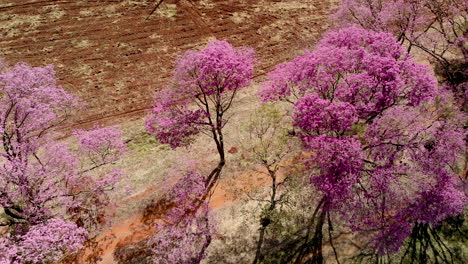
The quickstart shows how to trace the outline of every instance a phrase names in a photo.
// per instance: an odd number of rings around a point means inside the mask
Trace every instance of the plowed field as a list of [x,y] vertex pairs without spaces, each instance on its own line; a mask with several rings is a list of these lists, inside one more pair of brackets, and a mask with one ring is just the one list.
[[200,1],[180,0],[164,1],[152,15],[148,16],[159,0],[123,1],[113,0],[49,0],[0,0],[0,55],[10,63],[23,61],[36,66],[54,64],[62,86],[80,96],[87,104],[87,111],[79,114],[76,124],[98,121],[111,122],[116,117],[140,116],[151,105],[153,92],[166,84],[170,76],[174,59],[185,50],[201,47],[213,39],[225,39],[237,46],[250,46],[256,50],[258,61],[256,72],[258,78],[271,69],[275,64],[286,61],[299,53],[302,49],[313,45],[327,26],[327,17],[333,4],[333,0],[274,1],[270,0],[258,1],[247,0],[237,1],[226,1],[208,0]]

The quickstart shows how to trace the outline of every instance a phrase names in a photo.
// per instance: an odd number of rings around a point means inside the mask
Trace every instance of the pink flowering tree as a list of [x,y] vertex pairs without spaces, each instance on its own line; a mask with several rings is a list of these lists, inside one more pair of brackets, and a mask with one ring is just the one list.
[[[264,101],[281,100],[293,104],[293,122],[305,148],[311,155],[307,165],[310,171],[310,183],[322,196],[309,223],[309,230],[302,238],[301,244],[292,252],[289,260],[298,263],[306,259],[319,263],[323,261],[322,253],[323,225],[328,225],[329,238],[338,262],[338,256],[332,242],[333,217],[339,217],[345,226],[355,231],[366,232],[375,251],[382,256],[398,252],[406,238],[428,245],[434,235],[433,228],[444,219],[462,212],[466,203],[466,196],[455,187],[459,184],[456,175],[456,168],[466,149],[463,140],[465,134],[460,126],[460,115],[455,108],[447,112],[447,100],[428,68],[418,64],[407,54],[391,34],[351,27],[336,31],[328,32],[313,51],[308,51],[290,62],[278,65],[269,75],[269,80],[264,83],[259,93]],[[448,259],[440,245],[433,255],[437,262]],[[423,226],[427,232],[427,236],[410,236]]]
[[[397,105],[417,106],[422,102],[432,99],[436,93],[436,80],[431,75],[427,66],[416,64],[412,58],[404,52],[402,48],[389,33],[378,33],[356,27],[352,27],[328,34],[313,51],[306,51],[304,55],[298,57],[289,62],[280,65],[274,70],[268,74],[269,80],[262,85],[260,95],[263,101],[274,100],[286,101],[296,105],[296,124],[304,129],[307,122],[302,123],[301,112],[305,111],[310,115],[319,115],[325,119],[309,120],[311,126],[319,129],[332,130],[336,133],[344,132],[359,119],[365,119],[368,123],[387,109]],[[339,111],[335,115],[332,111]]]
[[173,196],[171,196],[175,206],[169,213],[163,224],[157,224],[158,231],[150,244],[153,249],[155,263],[199,263],[205,255],[205,250],[211,242],[210,225],[208,221],[208,210],[206,202],[219,178],[225,163],[225,147],[223,129],[229,120],[227,114],[231,107],[239,90],[249,84],[253,75],[253,65],[255,61],[253,50],[245,48],[235,48],[225,41],[213,41],[200,51],[188,51],[179,57],[176,62],[172,85],[156,93],[154,107],[146,122],[146,129],[162,143],[168,144],[173,148],[190,145],[194,136],[200,133],[208,135],[215,143],[219,158],[218,164],[208,176],[203,176],[194,170],[189,171],[172,189]]
[[210,191],[216,182],[225,163],[225,146],[223,134],[223,130],[229,119],[226,114],[230,109],[239,89],[248,85],[252,79],[253,73],[254,55],[253,50],[245,48],[234,49],[227,41],[213,41],[200,51],[188,51],[177,59],[173,79],[173,85],[156,93],[154,107],[146,122],[146,129],[162,143],[168,144],[174,148],[190,144],[193,136],[201,132],[211,137],[216,146],[219,157],[219,164],[206,179],[207,191]]
[[[367,130],[363,136],[367,140],[366,151],[366,180],[362,188],[367,199],[374,202],[365,204],[356,200],[349,204],[355,209],[351,215],[353,229],[359,231],[373,229],[378,231],[374,233],[371,243],[381,256],[397,252],[406,239],[408,243],[404,256],[422,263],[429,261],[432,254],[433,261],[452,262],[452,255],[446,248],[434,228],[449,216],[455,216],[463,212],[466,204],[466,195],[457,188],[464,181],[456,176],[461,171],[456,169],[465,151],[465,144],[463,140],[466,136],[456,111],[451,113],[452,117],[444,117],[446,109],[439,108],[436,103],[425,108],[415,109],[403,107],[395,107],[367,127]],[[418,254],[429,250],[431,254]],[[424,246],[416,249],[416,243]],[[361,225],[363,220],[367,226]]]
[[77,139],[77,147],[73,147],[69,144],[54,140],[52,129],[64,121],[69,115],[70,110],[80,105],[78,99],[56,84],[56,77],[52,66],[42,67],[32,67],[22,62],[11,67],[4,66],[0,76],[0,165],[0,206],[3,210],[5,217],[0,218],[0,225],[8,227],[5,236],[0,239],[0,248],[6,249],[0,256],[0,263],[48,263],[57,261],[66,254],[78,250],[90,233],[103,222],[104,207],[108,197],[107,192],[113,189],[123,174],[116,170],[94,173],[94,170],[117,161],[126,150],[121,138],[121,133],[115,128],[96,128],[90,131],[78,131],[72,136]]
[[419,50],[426,54],[430,60],[437,64],[437,69],[445,79],[447,86],[453,90],[461,100],[466,100],[466,64],[468,53],[466,42],[468,34],[467,26],[468,12],[466,1],[462,0],[392,0],[388,1],[378,0],[343,0],[338,11],[334,16],[335,23],[342,28],[352,25],[357,25],[367,29],[392,33],[396,38],[408,47],[408,51]]

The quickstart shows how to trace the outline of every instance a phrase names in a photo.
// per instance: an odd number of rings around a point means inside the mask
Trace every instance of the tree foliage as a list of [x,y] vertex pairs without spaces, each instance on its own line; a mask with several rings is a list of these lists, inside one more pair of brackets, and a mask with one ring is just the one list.
[[[262,209],[256,222],[259,227],[253,238],[234,240],[247,242],[239,251],[230,245],[232,252],[248,251],[254,263],[324,263],[324,241],[330,244],[337,263],[341,261],[334,240],[336,233],[345,230],[365,237],[357,259],[386,260],[398,255],[402,263],[453,262],[457,259],[440,234],[447,219],[459,219],[467,203],[466,194],[461,191],[467,180],[459,175],[466,171],[466,116],[454,103],[451,91],[462,104],[466,104],[467,8],[464,0],[344,0],[334,17],[336,25],[310,50],[288,62],[276,66],[261,85],[259,96],[263,102],[284,101],[288,107],[288,117],[270,105],[263,105],[244,128],[245,137],[240,145],[243,160],[266,175],[268,193],[248,198],[259,202]],[[0,224],[6,231],[0,238],[0,264],[53,263],[78,250],[106,222],[106,207],[112,203],[109,194],[124,176],[121,170],[109,168],[128,151],[116,126],[74,131],[68,141],[57,140],[57,129],[82,102],[59,86],[52,66],[35,67],[22,63],[9,67],[0,61],[0,206],[4,213],[0,217]],[[198,164],[181,158],[164,183],[165,195],[160,199],[166,212],[154,223],[157,230],[145,243],[154,263],[176,264],[183,263],[199,264],[208,256],[210,243],[217,237],[213,213],[208,204],[226,163],[224,130],[230,119],[230,113],[240,89],[250,84],[253,78],[255,59],[253,50],[245,47],[235,48],[226,41],[215,40],[200,50],[189,50],[177,58],[171,84],[156,93],[152,110],[145,122],[145,129],[160,142],[174,148],[190,146],[198,133],[206,134],[215,145],[219,161],[205,176]],[[442,73],[439,83],[428,66],[417,63],[411,53],[418,49],[424,52]]]
[[72,109],[79,107],[80,103],[78,99],[56,84],[55,73],[52,66],[42,67],[32,67],[22,62],[11,67],[4,66],[0,76],[0,142],[2,146],[0,150],[0,204],[6,215],[0,224],[8,227],[6,236],[0,239],[0,248],[6,249],[0,257],[2,263],[47,263],[57,261],[65,254],[78,250],[90,233],[97,227],[103,224],[105,212],[103,208],[108,200],[108,191],[112,190],[123,175],[119,170],[105,171],[96,175],[95,169],[117,161],[127,150],[121,139],[121,133],[115,128],[95,128],[89,131],[76,131],[73,136],[77,139],[78,151],[69,144],[54,139],[52,129],[64,121]]
[[219,158],[218,165],[206,176],[202,176],[195,170],[190,171],[171,192],[175,195],[169,199],[176,205],[169,214],[165,225],[158,225],[159,232],[154,236],[151,243],[155,256],[153,260],[157,263],[198,263],[204,258],[206,249],[211,242],[211,228],[208,220],[207,201],[217,183],[226,161],[223,129],[229,120],[226,114],[231,107],[239,89],[249,84],[253,75],[253,65],[255,61],[253,50],[245,48],[234,49],[227,41],[213,41],[200,51],[188,51],[179,57],[176,61],[172,85],[156,93],[153,110],[146,120],[146,129],[162,143],[168,144],[173,148],[190,145],[193,136],[201,132],[209,136],[215,144]]
[[196,168],[192,166],[185,171],[174,168],[168,176],[168,181],[173,181],[174,178],[179,178],[174,185],[168,184],[166,201],[169,201],[169,210],[156,224],[157,231],[148,244],[154,254],[152,258],[154,263],[169,264],[187,263],[198,264],[206,255],[206,249],[210,244],[212,239],[214,228],[213,224],[209,219],[210,210],[207,201],[200,201],[206,191],[206,186],[204,177],[196,172]]
[[[402,48],[391,34],[377,32],[355,27],[328,32],[313,51],[309,51],[290,62],[280,65],[269,74],[269,80],[264,83],[260,95],[265,100],[283,100],[294,104],[294,126],[299,129],[304,148],[313,153],[308,163],[310,171],[310,183],[324,197],[317,207],[316,233],[307,247],[314,261],[321,261],[321,226],[332,213],[347,219],[345,224],[355,231],[371,232],[370,241],[379,254],[396,253],[418,223],[426,223],[433,226],[448,217],[459,214],[464,208],[466,197],[456,188],[458,184],[455,169],[464,152],[464,133],[460,120],[461,115],[454,111],[449,118],[439,104],[445,95],[437,86],[427,67],[417,64]],[[308,255],[303,253],[297,253],[296,261]]]
[[466,84],[467,80],[466,67],[466,62],[468,58],[468,53],[466,42],[468,34],[467,27],[468,12],[466,1],[462,0],[392,0],[388,1],[378,0],[343,0],[339,9],[334,16],[335,26],[342,27],[347,27],[351,25],[357,25],[363,28],[378,31],[388,32],[392,34],[411,51],[419,50],[423,52],[429,60],[436,63],[436,69],[441,75],[446,83],[447,88],[453,91],[463,104],[466,99]]

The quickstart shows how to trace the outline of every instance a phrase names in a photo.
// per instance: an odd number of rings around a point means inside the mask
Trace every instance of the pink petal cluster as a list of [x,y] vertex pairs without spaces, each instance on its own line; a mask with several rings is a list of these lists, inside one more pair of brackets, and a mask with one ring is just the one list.
[[309,133],[315,133],[319,134],[330,131],[339,132],[347,131],[352,125],[358,121],[358,117],[354,106],[345,102],[332,102],[328,100],[319,98],[318,96],[312,94],[308,94],[298,100],[294,107],[295,114],[294,115],[294,125]]
[[326,199],[326,207],[333,207],[340,206],[341,202],[349,197],[351,193],[351,189],[358,181],[361,176],[363,165],[363,156],[361,144],[358,140],[350,137],[345,137],[337,138],[326,135],[321,135],[315,137],[305,136],[303,137],[305,148],[313,152],[309,165],[312,170],[310,177],[311,184],[316,188],[322,192]]
[[52,218],[43,223],[31,227],[24,235],[11,237],[0,238],[0,263],[5,264],[40,263],[48,263],[57,262],[67,254],[75,252],[80,249],[87,238],[88,233],[85,229],[78,227],[75,223],[56,218]]
[[383,255],[387,255],[398,252],[401,246],[409,235],[410,235],[414,224],[410,222],[400,218],[395,217],[390,219],[385,219],[382,225],[374,227],[379,230],[374,234],[371,241],[373,246],[378,254]]
[[385,1],[377,0],[342,0],[339,8],[333,18],[335,24],[338,28],[356,26],[376,31],[388,32],[395,36],[399,42],[403,42],[408,52],[418,51],[419,55],[425,55],[430,62],[436,64],[436,72],[442,77],[441,81],[447,83],[446,87],[454,93],[460,103],[466,107],[466,91],[461,84],[465,82],[467,74],[465,70],[468,57],[468,50],[466,44],[466,32],[468,13],[466,0],[389,0]]
[[313,87],[319,87],[318,79],[311,77],[317,75],[319,64],[319,62],[314,53],[310,51],[306,51],[303,55],[295,58],[289,62],[280,64],[276,66],[274,71],[268,73],[268,80],[262,83],[262,88],[260,91],[260,96],[262,101],[278,101],[278,100],[294,102],[310,90],[315,88]]
[[253,75],[253,65],[255,62],[253,50],[248,48],[241,48],[235,49],[226,41],[215,40],[209,43],[203,50],[197,51],[188,51],[177,58],[175,69],[174,79],[178,84],[179,92],[186,92],[185,96],[194,96],[198,94],[203,93],[210,95],[217,93],[221,94],[226,91],[234,91],[249,84]]
[[[23,63],[19,63],[14,66],[0,73],[0,86],[2,96],[0,99],[0,134],[6,133],[11,134],[12,139],[9,139],[9,148],[5,150],[8,155],[13,155],[22,151],[34,151],[38,146],[37,137],[40,132],[46,130],[54,123],[59,122],[59,116],[66,114],[66,110],[80,106],[77,98],[56,85],[56,81],[55,72],[52,66],[42,67],[32,67]],[[29,141],[29,144],[20,144]]]
[[168,144],[173,148],[181,146],[185,146],[190,143],[191,136],[198,134],[203,126],[206,116],[206,112],[202,110],[193,110],[189,109],[189,100],[185,98],[179,98],[187,96],[184,94],[178,94],[170,88],[167,88],[155,94],[155,104],[149,116],[147,117],[145,125],[146,130],[157,138],[162,144]]
[[188,145],[191,141],[191,136],[198,134],[202,129],[216,129],[225,126],[223,114],[230,107],[238,89],[247,86],[253,77],[254,53],[252,49],[242,48],[235,49],[227,41],[211,41],[204,49],[197,51],[188,51],[176,59],[173,86],[168,87],[156,93],[151,114],[147,117],[145,127],[153,135],[162,143],[168,144],[173,148]]
[[2,247],[7,247],[9,253],[2,261],[14,263],[49,263],[57,260],[67,253],[77,250],[86,239],[89,230],[103,224],[95,218],[101,217],[108,200],[107,193],[114,188],[123,175],[119,170],[104,170],[97,176],[91,175],[91,171],[116,161],[127,151],[121,138],[122,134],[115,128],[95,128],[90,131],[80,131],[73,133],[78,139],[78,151],[74,150],[69,144],[56,141],[51,135],[50,130],[66,119],[72,109],[80,106],[79,100],[56,84],[56,78],[52,66],[42,68],[20,63],[12,67],[3,66],[3,70],[0,74],[0,164],[0,205],[8,216],[6,236],[1,240]]
[[411,218],[416,222],[421,223],[426,223],[434,225],[438,224],[449,216],[453,216],[458,214],[464,210],[464,207],[467,201],[465,194],[455,188],[452,182],[440,182],[425,190],[420,190],[415,201],[407,207],[403,214]]
[[263,83],[260,95],[263,100],[284,100],[294,103],[306,94],[311,93],[322,99],[333,101],[337,100],[351,104],[355,107],[357,113],[360,118],[370,118],[395,105],[417,105],[434,97],[437,91],[436,80],[431,76],[428,68],[415,63],[413,59],[404,53],[401,47],[389,33],[371,31],[355,27],[351,27],[335,31],[328,32],[319,43],[314,51],[309,51],[290,62],[278,65],[276,69],[269,74],[269,80]]
[[425,21],[418,16],[422,10],[422,5],[414,1],[406,0],[391,0],[387,1],[375,0],[342,0],[340,7],[336,14],[333,17],[337,24],[343,26],[359,25],[364,28],[376,31],[390,31],[398,36],[404,33],[407,28],[414,27],[421,27]]
[[96,164],[111,163],[116,161],[124,154],[128,151],[122,139],[123,136],[121,131],[116,127],[102,127],[96,126],[91,130],[87,131],[81,130],[73,131],[73,136],[79,139],[78,140],[80,155],[86,156]]
[[457,174],[451,169],[463,156],[465,145],[463,140],[466,134],[461,126],[462,122],[458,118],[446,119],[437,119],[428,111],[421,112],[417,108],[407,107],[394,107],[369,125],[364,136],[367,142],[366,149],[367,160],[372,161],[366,171],[366,177],[360,181],[365,189],[364,198],[356,202],[352,215],[353,220],[352,225],[355,230],[379,230],[372,238],[379,253],[384,254],[394,253],[398,251],[404,240],[411,232],[411,228],[417,223],[436,225],[448,217],[456,215],[463,211],[467,201],[466,195],[455,187],[458,185]]

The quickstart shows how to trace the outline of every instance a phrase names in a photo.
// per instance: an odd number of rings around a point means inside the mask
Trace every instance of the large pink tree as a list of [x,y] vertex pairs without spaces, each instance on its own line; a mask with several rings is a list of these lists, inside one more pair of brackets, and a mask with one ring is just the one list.
[[0,206],[6,215],[0,219],[0,224],[7,227],[6,233],[0,240],[1,255],[0,263],[47,263],[57,261],[66,254],[78,250],[86,240],[89,234],[102,224],[105,203],[108,199],[108,191],[114,189],[122,174],[119,170],[102,170],[98,174],[94,170],[116,162],[126,150],[120,131],[115,128],[98,128],[88,131],[78,131],[73,134],[76,144],[71,144],[54,140],[52,130],[69,116],[71,110],[80,106],[78,98],[68,93],[56,83],[57,79],[52,66],[42,67],[32,67],[22,62],[10,67],[2,64],[0,75],[0,160]]
[[435,62],[437,70],[445,80],[447,87],[454,91],[460,100],[466,100],[466,89],[467,83],[466,62],[468,58],[468,53],[466,42],[468,35],[467,25],[468,13],[467,4],[465,0],[360,0],[343,0],[337,12],[334,16],[335,25],[339,27],[346,27],[352,25],[357,25],[367,29],[392,33],[398,40],[406,45],[408,51],[422,51],[430,61]]
[[[322,262],[322,226],[327,222],[330,234],[333,216],[339,216],[346,225],[355,231],[367,232],[374,250],[382,256],[397,252],[414,230],[425,228],[427,236],[410,236],[427,246],[434,233],[432,228],[447,217],[459,214],[464,208],[467,198],[455,187],[459,184],[455,169],[465,150],[463,128],[459,126],[461,116],[448,100],[446,94],[438,88],[436,79],[430,73],[428,67],[416,63],[405,51],[391,34],[351,27],[335,31],[328,32],[313,51],[308,51],[290,62],[282,64],[269,74],[269,80],[264,83],[260,93],[263,100],[282,100],[293,104],[293,123],[302,139],[304,148],[312,154],[307,166],[310,170],[310,183],[322,196],[310,223],[316,233],[312,236],[307,235],[301,245],[291,256],[291,260],[300,261],[312,255],[312,261]],[[434,257],[438,260],[448,259],[440,247]]]

